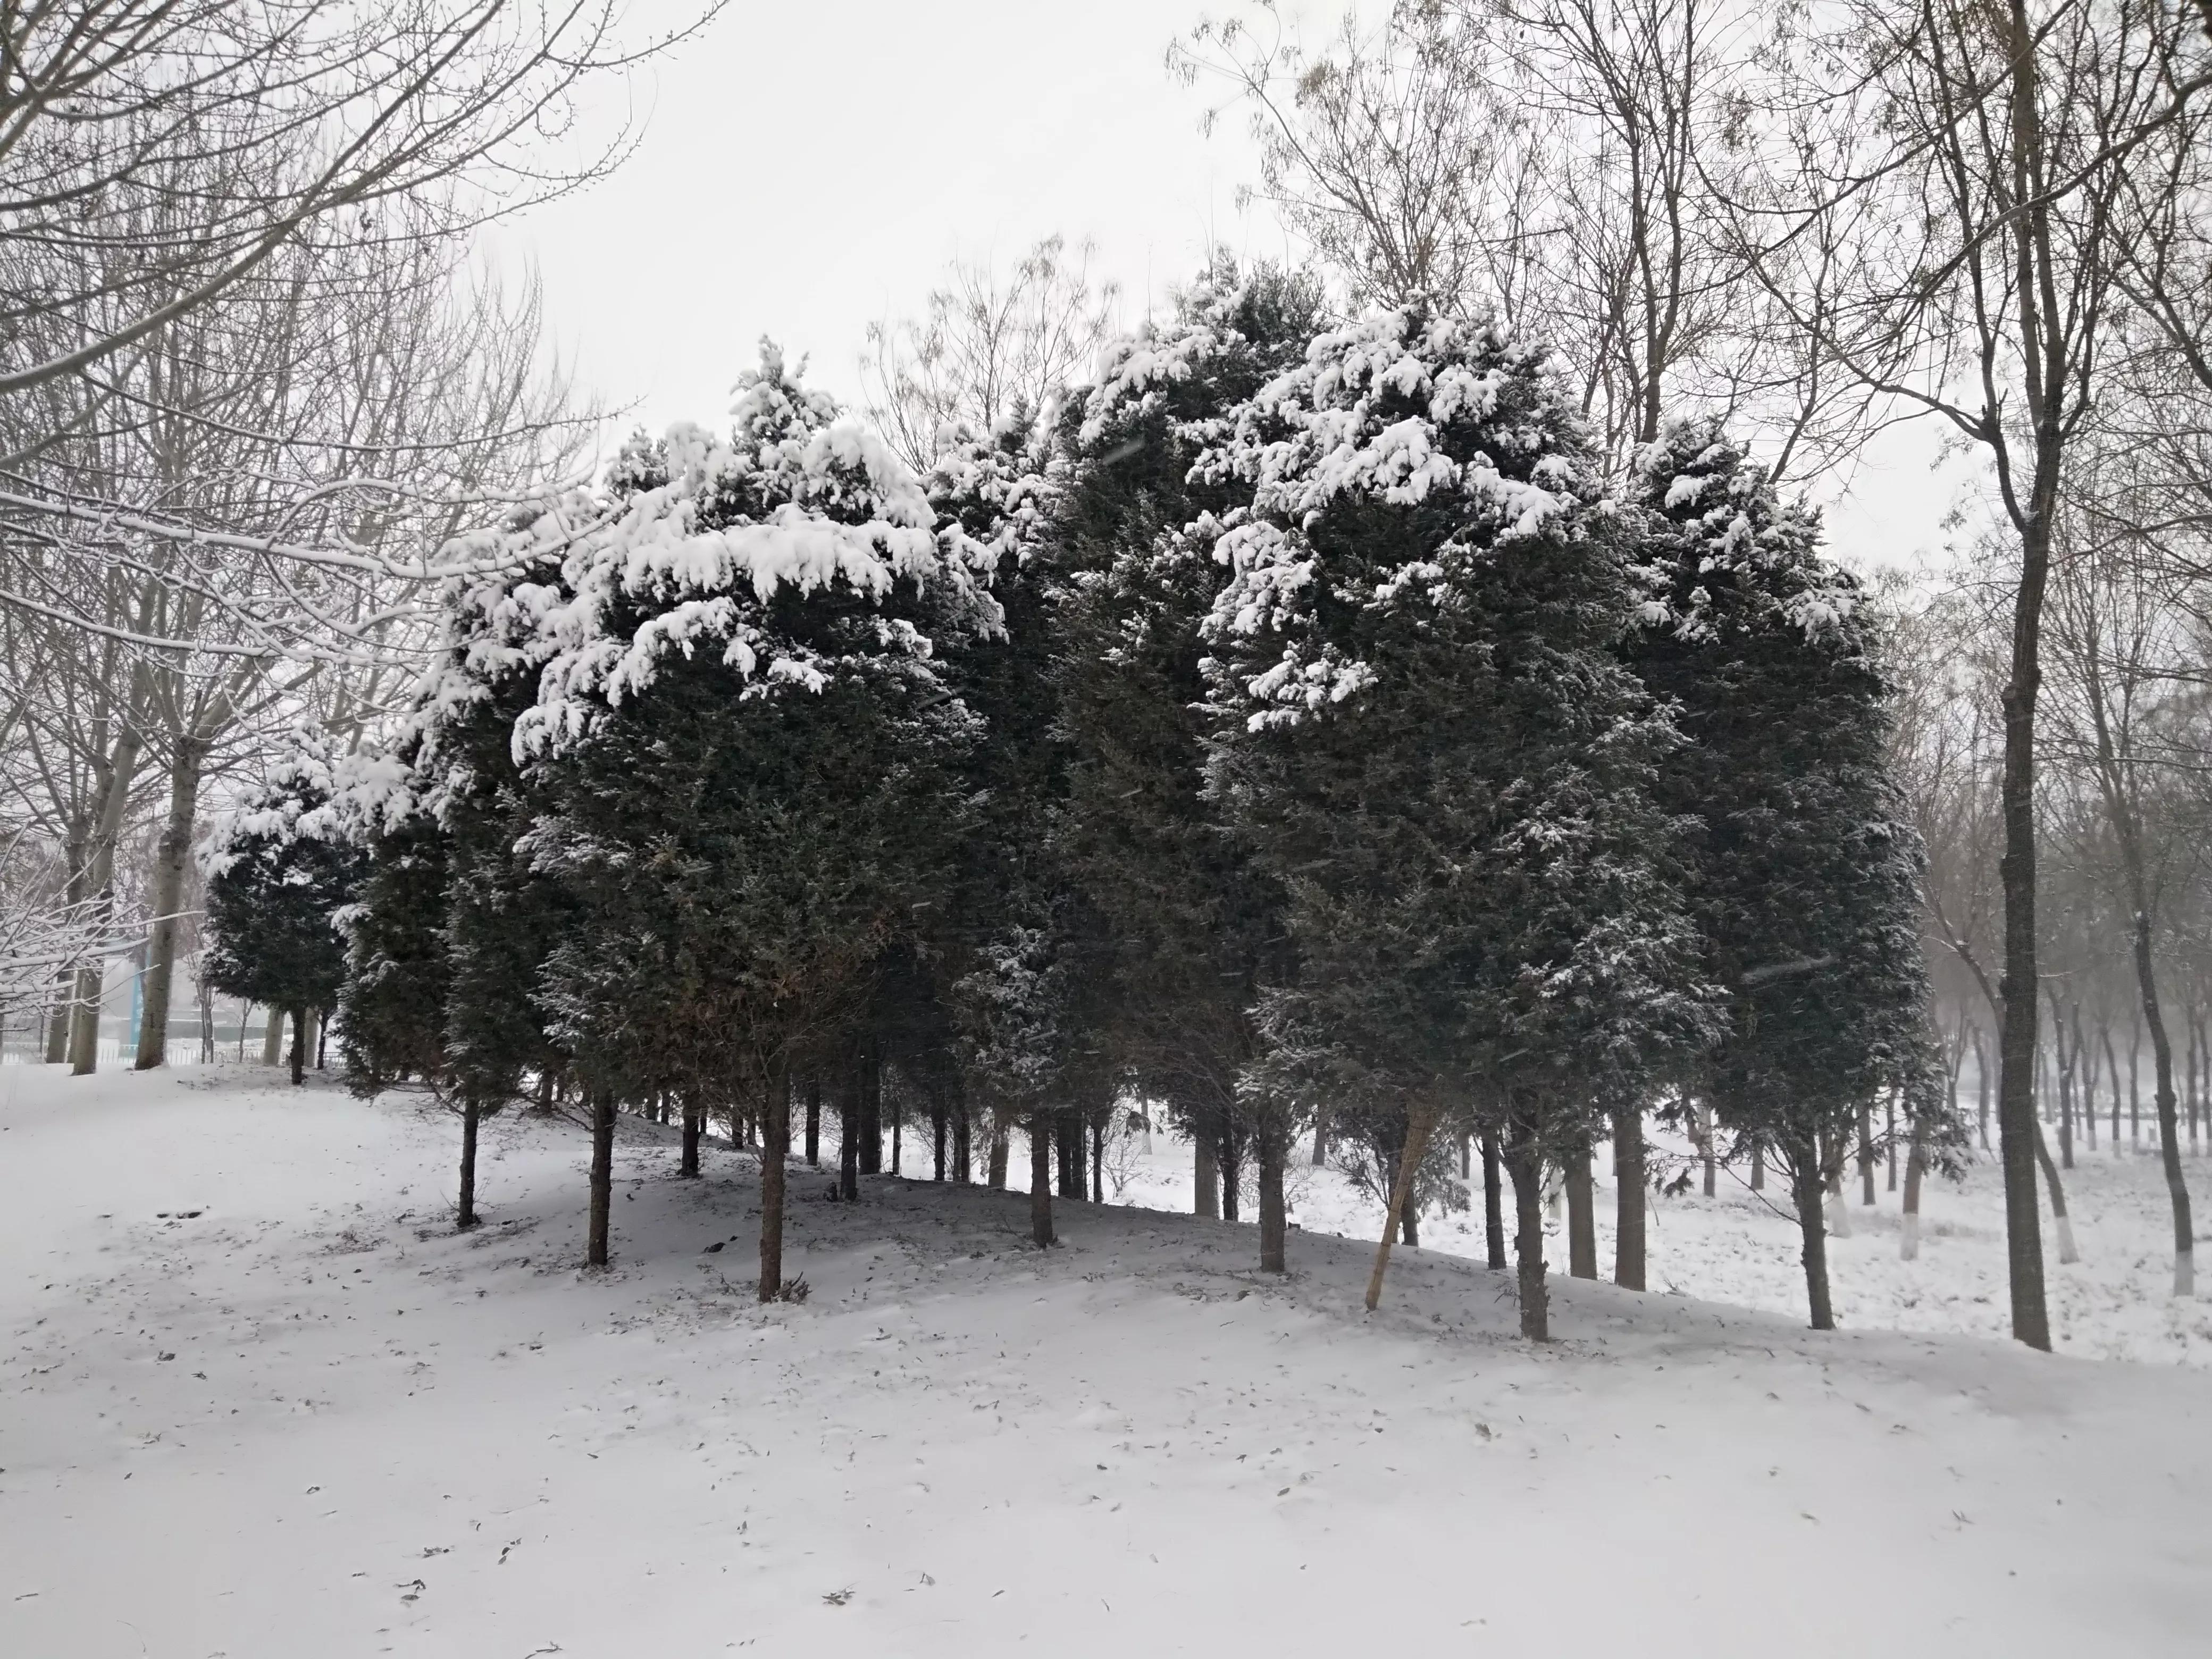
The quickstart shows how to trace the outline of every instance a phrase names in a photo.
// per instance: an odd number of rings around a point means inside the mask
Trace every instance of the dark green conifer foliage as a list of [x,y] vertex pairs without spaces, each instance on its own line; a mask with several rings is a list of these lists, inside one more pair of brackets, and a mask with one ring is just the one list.
[[418,811],[372,836],[365,849],[366,872],[348,930],[348,971],[339,997],[341,1050],[349,1087],[366,1097],[408,1079],[436,1086],[445,1077],[447,973],[446,930],[449,851],[446,832],[433,817]]
[[328,760],[317,740],[305,734],[274,768],[267,783],[246,799],[215,853],[207,880],[209,948],[202,971],[208,983],[221,992],[249,999],[289,1017],[293,1031],[291,1073],[295,1085],[304,1079],[307,1012],[334,1008],[346,971],[346,943],[335,921],[339,911],[352,902],[364,872],[364,857],[331,820]]
[[1676,425],[1647,452],[1639,468],[1638,499],[1654,523],[1645,551],[1652,603],[1629,645],[1629,658],[1654,694],[1672,702],[1686,744],[1659,775],[1662,805],[1698,823],[1689,890],[1711,978],[1733,994],[1726,1033],[1696,1080],[1741,1146],[1759,1146],[1787,1170],[1800,1223],[1813,1326],[1831,1328],[1821,1193],[1839,1173],[1863,1107],[1897,1083],[1939,1158],[1955,1140],[1925,1024],[1928,989],[1919,938],[1918,845],[1887,770],[1887,698],[1870,619],[1854,579],[1820,556],[1816,515],[1780,499],[1764,472],[1716,427]]
[[[640,1101],[662,1087],[695,1095],[743,1077],[759,1091],[763,1177],[761,1298],[781,1296],[781,1205],[791,1078],[863,1032],[881,971],[945,896],[946,874],[969,816],[957,781],[978,723],[940,682],[917,621],[945,605],[933,584],[962,585],[940,555],[921,494],[881,448],[769,355],[740,393],[735,437],[671,466],[684,538],[647,544],[662,574],[635,581],[631,547],[615,546],[565,580],[574,592],[594,581],[595,636],[649,655],[650,672],[594,687],[568,737],[546,744],[532,770],[545,802],[525,843],[533,869],[556,877],[574,896],[578,916],[547,959],[539,996],[586,1095]],[[913,575],[878,581],[876,549],[889,547]],[[695,556],[707,544],[725,550],[723,563]],[[977,605],[964,620],[988,627],[988,608]]]
[[1318,321],[1322,295],[1310,279],[1263,266],[1243,273],[1224,258],[1177,300],[1174,318],[1117,348],[1096,385],[1073,398],[1060,425],[1067,482],[1053,500],[1048,534],[1062,580],[1054,616],[1054,685],[1066,758],[1064,794],[1054,814],[1053,848],[1069,890],[1060,953],[1092,1007],[1080,1024],[1110,1062],[1133,1070],[1139,1088],[1167,1103],[1218,1171],[1220,1214],[1237,1218],[1242,1168],[1257,1163],[1262,1266],[1281,1271],[1286,1239],[1282,1175],[1301,1100],[1238,1089],[1255,1051],[1251,1012],[1261,978],[1286,972],[1281,890],[1206,801],[1202,625],[1228,575],[1204,529],[1249,503],[1250,482],[1230,471],[1193,471],[1244,400],[1300,359]]
[[1218,545],[1237,571],[1207,624],[1218,720],[1214,793],[1288,897],[1296,977],[1264,988],[1259,1012],[1267,1045],[1255,1076],[1273,1090],[1328,1091],[1335,1109],[1401,1115],[1404,1151],[1369,1294],[1373,1305],[1407,1196],[1437,1127],[1480,1100],[1497,1103],[1518,1212],[1522,1331],[1548,1333],[1540,1193],[1542,1169],[1589,1146],[1606,1089],[1655,1050],[1705,1040],[1711,998],[1695,975],[1695,944],[1666,863],[1673,831],[1650,793],[1673,735],[1613,653],[1632,601],[1622,541],[1597,503],[1580,422],[1533,353],[1475,324],[1387,313],[1316,341],[1300,367],[1248,404],[1208,465],[1253,480],[1254,510],[1224,524]]

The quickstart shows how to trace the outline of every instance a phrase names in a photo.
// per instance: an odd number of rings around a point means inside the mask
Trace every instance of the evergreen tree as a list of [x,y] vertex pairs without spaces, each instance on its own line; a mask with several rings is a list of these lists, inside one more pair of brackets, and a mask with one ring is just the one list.
[[201,972],[206,982],[220,991],[264,1004],[276,1018],[289,1014],[293,1027],[292,1081],[302,1083],[307,1058],[307,1013],[332,1009],[346,970],[346,944],[337,925],[340,912],[351,903],[363,872],[364,858],[332,811],[331,753],[320,732],[304,725],[295,730],[259,787],[247,793],[210,842],[206,858],[209,945]]
[[781,1206],[793,1066],[820,1061],[862,1024],[885,958],[912,938],[915,916],[943,900],[943,873],[966,823],[955,780],[978,724],[944,685],[922,618],[988,629],[996,620],[970,569],[985,555],[956,529],[939,533],[934,511],[902,463],[765,349],[760,369],[744,378],[727,443],[682,426],[651,452],[632,451],[617,480],[623,510],[563,558],[559,599],[544,608],[537,634],[554,643],[539,673],[539,698],[515,728],[545,803],[523,843],[532,868],[557,878],[575,897],[577,920],[547,958],[539,996],[602,1122],[606,1102],[749,1078],[763,1095],[761,1298],[783,1295]]
[[1673,703],[1687,744],[1663,771],[1658,786],[1663,806],[1698,823],[1689,893],[1705,945],[1705,972],[1734,994],[1725,1034],[1698,1078],[1724,1126],[1786,1170],[1799,1220],[1813,1328],[1832,1328],[1821,1200],[1879,1091],[1899,1085],[1928,1152],[1943,1159],[1958,1140],[1925,1020],[1929,994],[1920,940],[1919,845],[1887,770],[1887,688],[1875,658],[1874,629],[1854,579],[1820,556],[1818,519],[1809,508],[1782,501],[1765,473],[1715,426],[1675,424],[1640,459],[1636,497],[1650,519],[1646,552],[1650,596],[1627,653],[1650,690]]
[[394,812],[362,815],[364,869],[356,902],[346,915],[347,974],[339,994],[341,1052],[349,1088],[365,1098],[409,1078],[435,1085],[444,1078],[447,975],[445,930],[449,861],[448,836],[435,818],[409,799]]
[[1224,257],[1177,299],[1174,316],[1116,346],[1096,384],[1072,399],[1060,425],[1067,482],[1049,503],[1048,535],[1060,576],[1054,653],[1059,726],[1067,750],[1064,793],[1054,813],[1053,846],[1069,890],[1060,956],[1092,999],[1095,1039],[1186,1126],[1198,1148],[1197,1209],[1237,1218],[1240,1167],[1256,1152],[1262,1266],[1284,1268],[1286,1227],[1282,1179],[1300,1099],[1238,1086],[1256,1051],[1253,1011],[1261,979],[1286,973],[1281,889],[1206,800],[1202,626],[1230,573],[1215,560],[1208,527],[1247,508],[1252,480],[1231,468],[1199,465],[1239,405],[1299,360],[1317,325],[1322,297],[1311,279],[1264,267],[1242,273]]
[[1522,1329],[1533,1339],[1548,1334],[1540,1191],[1544,1165],[1586,1153],[1606,1090],[1652,1051],[1705,1040],[1711,997],[1695,974],[1695,941],[1668,876],[1673,829],[1650,793],[1673,733],[1613,652],[1632,603],[1624,540],[1598,501],[1581,422],[1532,351],[1488,327],[1409,311],[1377,313],[1316,340],[1301,363],[1255,395],[1199,470],[1249,480],[1254,506],[1207,527],[1233,573],[1206,622],[1217,726],[1214,795],[1286,894],[1296,975],[1262,987],[1259,1017],[1277,1044],[1258,1067],[1262,1086],[1324,1088],[1355,1104],[1402,1113],[1405,1137],[1368,1302],[1378,1297],[1391,1242],[1436,1127],[1480,1097],[1498,1115],[1518,1212]]

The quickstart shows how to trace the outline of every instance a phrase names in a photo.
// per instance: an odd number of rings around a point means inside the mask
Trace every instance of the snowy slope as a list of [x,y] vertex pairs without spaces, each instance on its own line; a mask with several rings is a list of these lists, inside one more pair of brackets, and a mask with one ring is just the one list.
[[1367,1253],[1358,1243],[1298,1234],[1287,1285],[1252,1273],[1249,1231],[1133,1208],[1066,1206],[1064,1249],[1026,1249],[1021,1197],[875,1180],[854,1210],[819,1201],[823,1178],[798,1177],[791,1266],[813,1285],[807,1304],[763,1311],[745,1298],[755,1193],[748,1158],[712,1148],[707,1180],[681,1182],[661,1131],[623,1124],[614,1270],[580,1274],[584,1140],[570,1125],[508,1116],[488,1130],[481,1232],[447,1232],[452,1124],[399,1097],[374,1104],[229,1076],[70,1080],[10,1066],[0,1088],[0,1653],[10,1656],[532,1656],[1159,1654],[1525,1653],[2161,1655],[2203,1652],[2211,1627],[2212,1378],[2190,1368],[2098,1364],[1960,1338],[1802,1332],[1791,1317],[1561,1283],[1553,1347],[1517,1342],[1502,1277],[1434,1250],[1401,1257],[1381,1316],[1357,1311]]
[[[2046,1206],[2044,1223],[2047,1294],[2057,1347],[2076,1357],[2212,1366],[2212,1299],[2172,1299],[2170,1206],[2156,1152],[2149,1145],[2082,1152],[2064,1179],[2081,1260],[2061,1265]],[[1922,1253],[1912,1263],[1900,1259],[1900,1200],[1877,1173],[1876,1206],[1863,1209],[1856,1165],[1846,1185],[1852,1235],[1829,1240],[1832,1297],[1843,1327],[2007,1336],[2009,1316],[2002,1177],[1992,1154],[1980,1154],[1957,1183],[1930,1177],[1923,1188]],[[1802,1317],[1806,1305],[1797,1225],[1778,1180],[1760,1194],[1749,1189],[1747,1170],[1722,1170],[1713,1200],[1698,1190],[1650,1199],[1646,1232],[1651,1288]],[[1332,1168],[1314,1169],[1297,1159],[1286,1183],[1294,1218],[1310,1230],[1370,1241],[1379,1236],[1382,1209]],[[1191,1158],[1184,1143],[1158,1134],[1149,1158],[1136,1140],[1109,1160],[1124,1202],[1188,1211]],[[1429,1249],[1481,1260],[1484,1245],[1478,1170],[1471,1212],[1423,1219],[1422,1243]],[[1595,1176],[1600,1268],[1611,1276],[1615,1193],[1602,1156]],[[2212,1200],[2212,1160],[2185,1154],[2202,1244]],[[1560,1222],[1548,1220],[1550,1259],[1563,1268],[1567,1251]],[[1661,1139],[1662,1151],[1686,1164],[1689,1148]]]

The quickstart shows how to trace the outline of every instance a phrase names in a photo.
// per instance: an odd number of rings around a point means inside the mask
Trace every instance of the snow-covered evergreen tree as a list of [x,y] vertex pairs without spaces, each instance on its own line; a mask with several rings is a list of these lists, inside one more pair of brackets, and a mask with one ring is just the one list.
[[1281,889],[1205,799],[1204,623],[1230,573],[1213,559],[1210,535],[1188,532],[1246,509],[1253,480],[1231,468],[1195,469],[1248,398],[1298,362],[1316,326],[1322,299],[1312,280],[1263,266],[1243,271],[1224,257],[1178,298],[1172,317],[1116,345],[1096,384],[1072,398],[1060,428],[1068,479],[1051,504],[1048,534],[1063,576],[1054,650],[1059,726],[1067,744],[1066,797],[1055,813],[1054,848],[1080,913],[1097,921],[1083,970],[1097,1006],[1092,1018],[1150,1096],[1166,1101],[1199,1146],[1198,1207],[1237,1218],[1240,1165],[1257,1155],[1262,1265],[1280,1270],[1285,1242],[1283,1171],[1298,1099],[1238,1086],[1256,1051],[1252,1013],[1261,978],[1285,973]]
[[362,879],[365,859],[343,816],[333,810],[335,755],[323,732],[304,722],[292,731],[258,786],[246,792],[221,823],[204,849],[209,943],[201,973],[213,988],[264,1004],[275,1016],[289,1015],[293,1030],[291,1080],[301,1084],[307,1060],[307,1014],[333,1008],[346,971],[346,944],[338,925]]
[[993,629],[996,611],[975,580],[990,553],[939,516],[897,457],[768,349],[742,383],[726,442],[686,426],[625,460],[621,513],[562,558],[558,590],[538,615],[538,698],[515,728],[546,805],[523,843],[533,867],[563,884],[580,913],[546,963],[541,998],[582,1086],[596,1099],[636,1098],[654,1089],[708,1090],[748,1077],[763,1098],[762,1298],[781,1295],[782,1180],[793,1066],[835,1053],[865,1012],[878,965],[944,894],[945,872],[967,822],[956,779],[978,725],[947,689],[922,624]]
[[1613,1076],[1658,1047],[1705,1040],[1712,997],[1697,977],[1696,940],[1668,874],[1674,829],[1650,794],[1674,733],[1612,650],[1633,605],[1625,536],[1597,499],[1580,421],[1531,350],[1485,325],[1403,311],[1376,313],[1316,339],[1298,365],[1255,393],[1196,474],[1249,480],[1253,508],[1194,526],[1232,570],[1206,623],[1218,732],[1212,781],[1217,799],[1287,895],[1297,975],[1262,994],[1269,1026],[1309,1032],[1315,1081],[1404,1111],[1407,1142],[1370,1297],[1376,1297],[1404,1196],[1437,1124],[1482,1098],[1502,1119],[1518,1213],[1522,1330],[1547,1334],[1540,1195],[1543,1166],[1586,1151]]
[[1801,1226],[1812,1325],[1831,1328],[1821,1193],[1839,1176],[1852,1136],[1878,1091],[1900,1085],[1924,1147],[1940,1159],[1956,1138],[1926,1023],[1929,993],[1920,939],[1919,844],[1887,771],[1887,689],[1875,657],[1874,632],[1855,580],[1820,555],[1819,522],[1811,509],[1781,501],[1765,472],[1714,425],[1676,424],[1644,453],[1638,470],[1638,503],[1650,517],[1644,555],[1649,599],[1627,655],[1651,691],[1673,703],[1686,743],[1656,781],[1662,805],[1699,823],[1688,889],[1710,976],[1733,994],[1727,1033],[1698,1078],[1726,1128],[1779,1161],[1788,1173]]

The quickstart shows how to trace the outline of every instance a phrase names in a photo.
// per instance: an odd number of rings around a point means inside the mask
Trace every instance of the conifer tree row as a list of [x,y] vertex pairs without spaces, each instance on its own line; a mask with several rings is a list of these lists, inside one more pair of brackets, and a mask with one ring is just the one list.
[[834,1197],[864,1202],[879,1169],[999,1187],[1025,1149],[1032,1243],[1056,1243],[1058,1200],[1101,1196],[1109,1120],[1161,1109],[1194,1146],[1193,1209],[1236,1221],[1255,1198],[1260,1266],[1293,1268],[1284,1172],[1305,1128],[1385,1206],[1369,1306],[1424,1211],[1468,1204],[1478,1142],[1497,1266],[1510,1188],[1522,1331],[1549,1334],[1544,1194],[1565,1182],[1570,1272],[1595,1276],[1592,1161],[1611,1142],[1623,1212],[1615,1277],[1638,1288],[1647,1123],[1704,1124],[1784,1171],[1802,1221],[1812,1321],[1828,1325],[1820,1200],[1884,1091],[1897,1091],[1918,1158],[1940,1168],[1956,1138],[1929,1040],[1913,906],[1917,851],[1881,765],[1889,694],[1855,587],[1819,555],[1816,529],[1717,428],[1669,427],[1614,494],[1547,352],[1478,319],[1406,307],[1340,322],[1306,276],[1219,261],[1061,400],[944,432],[923,475],[765,349],[721,437],[688,425],[630,444],[603,483],[483,532],[516,574],[454,588],[447,653],[392,763],[404,782],[348,815],[368,845],[344,1002],[349,1072],[364,1091],[409,1076],[438,1089],[463,1119],[461,1224],[475,1218],[474,1137],[482,1117],[526,1096],[581,1109],[593,1131],[587,1260],[608,1261],[617,1115],[683,1114],[684,1175],[714,1121],[761,1173],[760,1298],[795,1295],[781,1243],[796,1110],[839,1143]]

